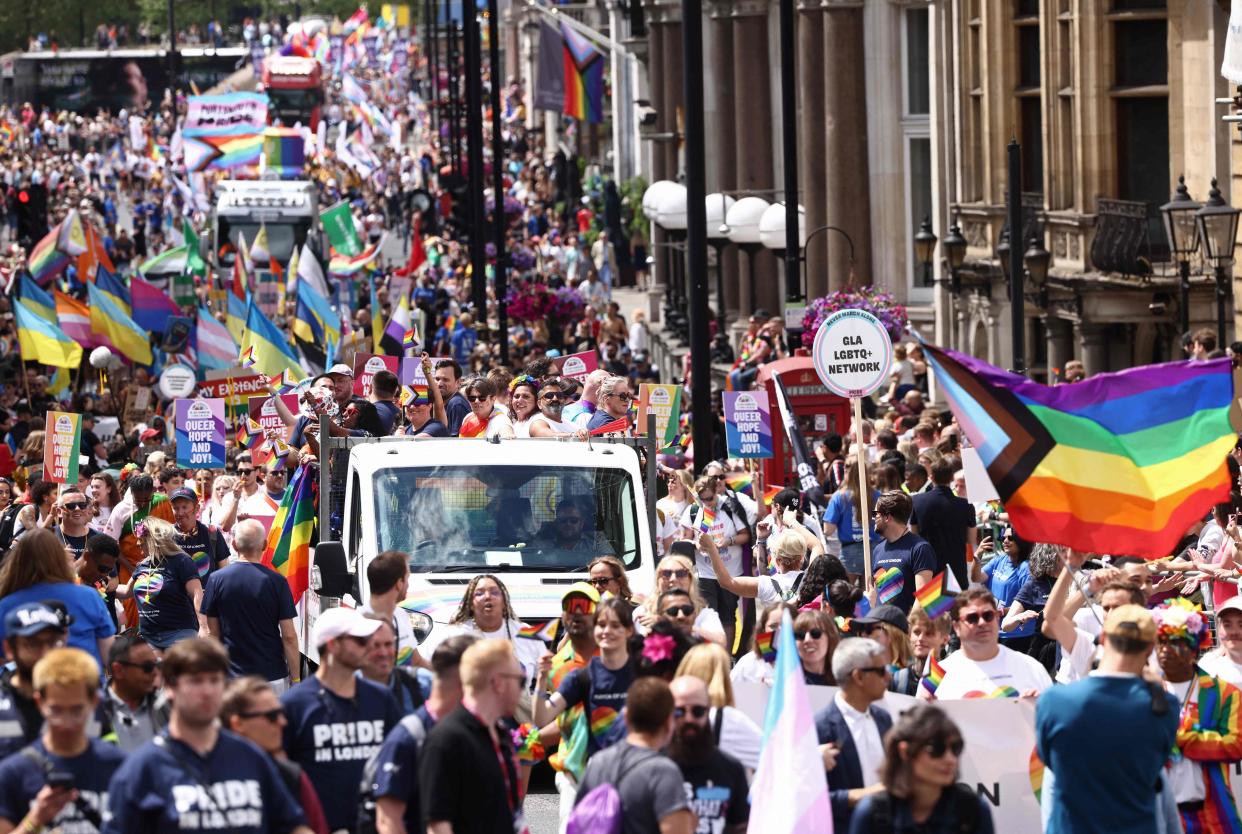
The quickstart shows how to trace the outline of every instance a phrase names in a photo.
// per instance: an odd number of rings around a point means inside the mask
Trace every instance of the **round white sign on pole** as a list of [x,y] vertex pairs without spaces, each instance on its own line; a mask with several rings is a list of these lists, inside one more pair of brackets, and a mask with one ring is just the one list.
[[842,397],[857,398],[869,395],[888,381],[893,357],[893,346],[887,331],[877,317],[866,311],[858,309],[843,309],[829,316],[817,330],[812,352],[815,368],[821,380],[829,390]]
[[162,395],[169,399],[184,398],[190,397],[196,388],[197,382],[194,370],[184,365],[174,364],[166,367],[159,378],[158,386]]

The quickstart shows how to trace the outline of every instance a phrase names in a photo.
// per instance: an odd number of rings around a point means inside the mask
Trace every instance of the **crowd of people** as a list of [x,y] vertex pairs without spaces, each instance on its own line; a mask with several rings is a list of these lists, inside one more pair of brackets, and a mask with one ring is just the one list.
[[[645,244],[616,185],[564,153],[545,160],[523,128],[523,85],[505,86],[506,192],[492,207],[506,218],[510,324],[502,334],[494,282],[477,310],[453,197],[457,183],[448,124],[435,136],[429,103],[443,98],[445,78],[429,83],[427,57],[409,46],[414,86],[383,69],[392,41],[375,64],[350,70],[403,139],[377,145],[370,177],[325,149],[307,164],[324,208],[347,200],[360,238],[402,237],[402,260],[377,266],[374,293],[344,305],[335,360],[313,368],[296,413],[274,398],[290,453],[266,463],[231,441],[224,470],[180,468],[153,367],[81,372],[68,382],[22,360],[8,295],[1,299],[0,359],[7,380],[0,394],[0,636],[8,663],[0,684],[0,831],[524,831],[527,788],[535,767],[553,769],[562,831],[747,831],[764,732],[736,700],[735,687],[775,683],[781,630],[790,630],[804,684],[835,689],[814,720],[835,831],[994,831],[991,804],[957,783],[967,733],[940,706],[979,697],[1033,700],[1047,831],[1236,831],[1239,819],[1224,767],[1242,759],[1236,716],[1242,687],[1242,602],[1237,595],[1238,496],[1215,508],[1164,561],[1079,552],[1019,536],[1000,503],[970,499],[958,422],[929,403],[928,366],[918,345],[896,346],[892,379],[852,438],[828,434],[813,450],[819,494],[783,488],[769,501],[729,486],[742,464],[728,460],[723,444],[661,456],[653,588],[631,589],[625,564],[605,551],[585,553],[582,577],[564,591],[558,641],[532,636],[501,575],[473,574],[452,621],[422,642],[401,606],[410,586],[409,554],[387,550],[366,565],[369,605],[323,611],[301,649],[290,584],[263,562],[269,532],[294,472],[319,458],[319,417],[334,435],[585,439],[598,430],[629,434],[638,385],[659,380],[642,311],[625,316],[612,288],[645,282]],[[50,225],[76,209],[99,229],[105,253],[122,277],[179,240],[184,221],[201,230],[207,218],[168,158],[151,165],[150,148],[170,148],[187,100],[170,92],[157,107],[79,115],[25,107],[0,110],[13,141],[0,144],[5,281],[16,287],[35,242],[19,234],[22,187],[47,186]],[[392,320],[404,292],[419,324],[427,389],[405,396],[395,373],[376,372],[364,397],[355,393],[355,356],[379,351],[372,322]],[[84,415],[78,483],[44,478],[44,415],[56,406]],[[764,363],[786,356],[783,319],[759,312],[749,322],[730,383],[747,389]],[[324,112],[332,131],[361,128],[336,81]],[[936,580],[954,597],[950,611],[928,614],[915,595]],[[597,370],[566,376],[558,358],[594,352]],[[83,299],[89,277],[70,264],[58,288]],[[924,701],[897,715],[882,706],[890,694]],[[1217,348],[1212,332],[1193,334],[1191,349],[1206,356]],[[288,311],[272,319],[296,343]],[[202,304],[212,304],[211,279],[196,287]],[[250,37],[280,38],[257,22]],[[1227,461],[1237,485],[1239,451]]]

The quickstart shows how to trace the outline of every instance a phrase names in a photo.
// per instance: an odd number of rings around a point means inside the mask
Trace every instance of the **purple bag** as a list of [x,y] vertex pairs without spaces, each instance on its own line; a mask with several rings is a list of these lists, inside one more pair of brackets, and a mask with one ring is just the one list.
[[620,834],[622,827],[622,815],[623,811],[619,788],[625,776],[637,766],[656,757],[659,753],[639,757],[627,766],[621,756],[617,768],[619,774],[611,780],[595,787],[577,802],[567,821],[566,834]]

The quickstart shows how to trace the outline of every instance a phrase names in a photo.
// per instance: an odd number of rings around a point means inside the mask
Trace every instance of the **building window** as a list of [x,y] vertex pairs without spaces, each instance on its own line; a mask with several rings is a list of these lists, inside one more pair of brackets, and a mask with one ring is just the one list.
[[927,8],[910,8],[905,11],[906,22],[905,33],[906,75],[906,115],[928,115],[930,108],[929,71],[929,13]]
[[1170,177],[1169,152],[1168,57],[1168,22],[1164,17],[1164,2],[1154,5],[1146,0],[1115,0],[1110,18],[1112,23],[1114,80],[1112,92],[1116,133],[1117,175],[1116,190],[1118,199],[1145,203],[1147,210],[1147,244],[1154,259],[1164,257],[1167,249],[1158,206],[1167,199]]
[[[933,217],[932,184],[932,158],[930,137],[914,137],[908,141],[907,167],[908,173],[909,237],[907,252],[913,252],[913,234],[919,229],[924,218]],[[927,280],[927,271],[911,257],[912,269],[912,285],[916,287],[928,287],[932,285]]]
[[930,41],[929,12],[926,7],[911,7],[904,10],[904,24],[902,32],[902,60],[904,72],[904,112],[901,119],[907,208],[906,248],[911,300],[930,300],[930,294],[923,289],[931,286],[925,279],[925,271],[921,264],[915,263],[913,237],[925,217],[934,217],[932,198],[932,161],[930,133],[929,45]]
[[1114,22],[1114,36],[1115,84],[1119,87],[1132,87],[1167,84],[1168,74],[1167,25],[1166,20],[1128,20]]
[[1014,23],[1017,42],[1016,69],[1017,82],[1015,86],[1019,139],[1022,146],[1022,192],[1043,193],[1043,170],[1042,58],[1039,7],[1039,0],[1016,0]]

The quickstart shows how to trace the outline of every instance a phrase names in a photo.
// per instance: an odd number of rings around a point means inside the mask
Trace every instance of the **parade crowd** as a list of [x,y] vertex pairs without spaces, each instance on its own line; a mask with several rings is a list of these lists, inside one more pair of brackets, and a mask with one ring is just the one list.
[[[426,55],[408,47],[415,85],[395,84],[379,66],[353,68],[402,139],[375,147],[378,166],[370,177],[325,150],[307,163],[324,208],[346,201],[361,239],[401,238],[401,258],[376,260],[374,293],[343,307],[333,362],[308,360],[297,413],[272,393],[290,452],[260,464],[248,446],[231,441],[224,470],[178,468],[165,397],[152,384],[162,367],[193,359],[170,349],[153,364],[61,375],[23,360],[10,303],[35,243],[20,234],[22,189],[46,186],[49,224],[77,209],[97,227],[109,262],[122,278],[208,220],[196,190],[212,191],[215,173],[187,193],[169,158],[133,146],[133,118],[151,147],[169,147],[187,101],[179,94],[111,115],[0,108],[4,279],[11,292],[0,298],[0,635],[8,664],[0,675],[0,832],[524,832],[527,785],[553,771],[563,832],[764,832],[750,811],[765,733],[735,698],[735,687],[776,683],[777,647],[790,634],[805,685],[834,688],[813,723],[837,832],[993,832],[993,806],[958,778],[967,732],[941,708],[946,702],[1007,697],[1034,703],[1043,825],[1052,832],[1242,831],[1228,774],[1242,757],[1242,599],[1237,596],[1239,450],[1227,459],[1234,494],[1193,525],[1165,560],[1078,551],[1019,537],[1001,503],[970,498],[957,419],[929,403],[928,364],[918,344],[897,346],[890,384],[868,403],[869,417],[851,437],[830,434],[812,448],[818,492],[782,489],[767,499],[742,485],[745,465],[728,459],[717,395],[718,441],[701,449],[691,436],[660,456],[653,589],[636,594],[621,559],[581,537],[582,510],[569,501],[556,508],[556,536],[583,554],[583,570],[564,591],[558,639],[543,641],[498,574],[471,575],[452,621],[422,641],[401,603],[409,591],[411,554],[386,550],[365,566],[369,604],[324,610],[300,649],[300,619],[288,581],[263,562],[270,529],[295,471],[318,465],[320,417],[334,436],[554,438],[581,443],[600,430],[628,435],[639,384],[662,381],[651,363],[651,335],[641,311],[625,316],[612,289],[645,283],[646,246],[616,185],[563,153],[546,160],[527,141],[523,84],[505,84],[506,191],[491,207],[505,216],[513,303],[542,292],[558,299],[551,312],[501,327],[494,281],[477,310],[456,214],[446,135],[433,136]],[[374,373],[365,396],[355,394],[355,356],[381,352],[373,322],[389,323],[405,300],[413,311],[427,389],[406,392],[393,372]],[[44,415],[60,407],[83,415],[79,481],[62,485],[44,477]],[[758,312],[750,321],[729,380],[735,391],[752,386],[762,365],[787,355],[782,319]],[[358,123],[334,85],[324,111],[332,131]],[[563,374],[558,358],[593,351],[598,369],[578,377]],[[1190,359],[1217,355],[1216,334],[1202,330],[1187,339]],[[80,301],[91,278],[70,264],[59,290]],[[952,605],[930,615],[923,603],[939,587]],[[899,714],[883,706],[889,693],[918,699]],[[202,306],[214,310],[211,278],[195,287]],[[294,345],[295,316],[273,318]]]

